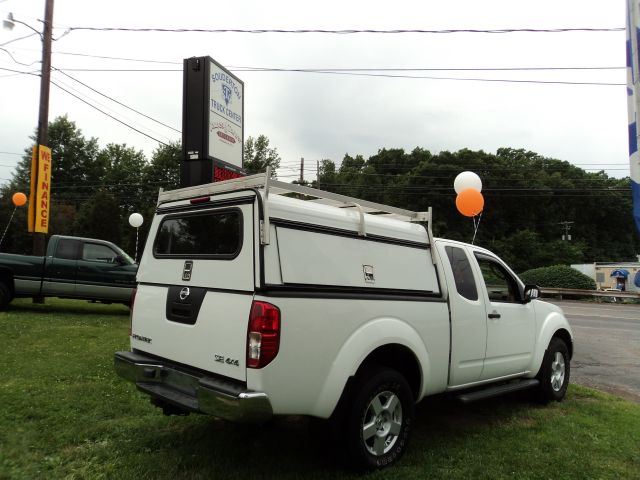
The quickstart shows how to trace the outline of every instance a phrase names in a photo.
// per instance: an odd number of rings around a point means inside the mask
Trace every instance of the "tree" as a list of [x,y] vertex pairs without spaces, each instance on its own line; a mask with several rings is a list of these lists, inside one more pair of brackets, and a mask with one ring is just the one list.
[[243,168],[250,174],[260,173],[265,172],[267,167],[271,167],[271,173],[272,177],[276,177],[276,169],[279,167],[281,159],[276,148],[269,148],[269,139],[264,135],[259,135],[256,140],[250,136],[245,143],[243,158]]
[[74,234],[78,236],[101,239],[111,241],[117,244],[121,242],[122,223],[122,218],[119,212],[119,205],[117,200],[114,196],[102,189],[100,189],[87,200],[82,206],[78,212],[74,226]]
[[[475,171],[482,179],[485,202],[475,242],[492,250],[503,257],[518,271],[558,263],[633,260],[640,247],[631,216],[631,199],[628,188],[628,179],[621,180],[610,178],[603,172],[589,173],[567,162],[545,157],[522,149],[501,148],[494,154],[466,149],[455,152],[442,151],[436,155],[417,147],[409,155],[400,149],[382,149],[368,159],[346,155],[339,168],[328,162],[321,165],[317,181],[323,189],[416,211],[433,208],[433,231],[438,236],[470,242],[473,236],[473,220],[459,214],[455,206],[454,178],[463,170]],[[572,241],[562,241],[559,223],[568,220],[573,222]]]
[[[60,193],[64,190],[71,190],[77,186],[87,186],[89,182],[93,183],[101,180],[104,171],[96,161],[99,149],[96,138],[87,140],[74,122],[69,120],[66,116],[62,116],[49,123],[49,146],[52,151],[52,194],[56,193],[55,188]],[[13,187],[28,192],[31,169],[31,145],[25,151],[25,155],[17,166],[12,179]],[[35,145],[36,138],[35,134],[31,137]]]
[[98,156],[99,161],[106,166],[102,185],[117,199],[120,212],[123,216],[128,212],[132,212],[142,207],[147,201],[143,196],[143,186],[142,182],[143,172],[147,164],[144,153],[124,144],[109,144],[101,150]]
[[161,187],[167,190],[179,188],[180,184],[180,165],[182,154],[181,142],[173,142],[166,145],[161,145],[153,152],[151,160],[146,166],[144,170],[142,179],[144,184],[157,195],[157,190]]
[[[95,138],[86,139],[74,122],[69,120],[66,115],[49,122],[49,146],[52,151],[52,177],[49,234],[70,234],[73,229],[76,212],[92,190],[103,180],[104,169],[97,161],[99,147]],[[31,171],[31,154],[32,146],[25,147],[25,153],[12,175],[12,180],[0,195],[0,217],[4,216],[3,210],[13,208],[10,196],[18,190],[29,194]],[[26,253],[31,251],[32,241],[26,230],[26,217],[27,207],[17,210],[10,230],[1,247],[15,252]],[[31,138],[35,145],[36,137],[35,133]]]

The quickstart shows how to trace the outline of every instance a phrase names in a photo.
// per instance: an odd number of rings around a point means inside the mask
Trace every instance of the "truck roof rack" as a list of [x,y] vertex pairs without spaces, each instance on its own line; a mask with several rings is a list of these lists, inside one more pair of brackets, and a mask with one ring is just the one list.
[[[351,197],[304,186],[279,181],[271,178],[271,169],[267,168],[266,172],[249,176],[169,191],[164,191],[161,187],[158,199],[158,206],[164,203],[209,195],[219,194],[248,189],[261,189],[264,193],[265,201],[271,195],[278,195],[297,194],[299,198],[310,202],[333,206],[340,208],[357,208],[360,214],[360,235],[366,236],[364,220],[364,213],[383,216],[406,222],[425,222],[430,242],[432,238],[431,229],[432,210],[430,206],[427,212],[416,212]],[[268,236],[269,228],[268,202],[264,201],[264,216],[265,221],[263,243],[268,244],[269,240]]]

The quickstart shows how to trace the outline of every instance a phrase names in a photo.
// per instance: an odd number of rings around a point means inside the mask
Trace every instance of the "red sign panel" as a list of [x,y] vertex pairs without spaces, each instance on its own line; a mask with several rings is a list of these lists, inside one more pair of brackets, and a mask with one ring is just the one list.
[[245,175],[235,171],[218,166],[214,165],[213,172],[213,181],[215,182],[238,178],[245,176]]

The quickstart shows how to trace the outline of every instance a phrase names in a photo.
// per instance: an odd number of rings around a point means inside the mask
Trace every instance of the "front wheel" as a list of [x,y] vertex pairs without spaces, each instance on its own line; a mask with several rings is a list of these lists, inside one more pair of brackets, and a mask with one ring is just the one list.
[[553,337],[545,353],[540,370],[536,378],[540,381],[540,385],[537,390],[536,394],[536,398],[543,403],[548,403],[552,401],[561,401],[565,397],[569,382],[570,374],[570,359],[567,346],[564,341],[559,338]]
[[414,412],[414,404],[411,390],[405,378],[395,370],[388,368],[379,368],[357,379],[354,388],[353,404],[347,410],[345,439],[350,461],[356,468],[370,470],[381,468],[389,465],[398,460],[404,451],[412,424]]

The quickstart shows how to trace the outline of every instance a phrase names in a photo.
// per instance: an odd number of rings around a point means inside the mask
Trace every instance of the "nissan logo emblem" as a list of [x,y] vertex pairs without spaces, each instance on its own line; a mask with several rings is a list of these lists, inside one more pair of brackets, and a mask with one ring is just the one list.
[[180,291],[179,296],[180,300],[184,301],[185,300],[189,297],[190,293],[190,291],[189,287],[185,287]]

